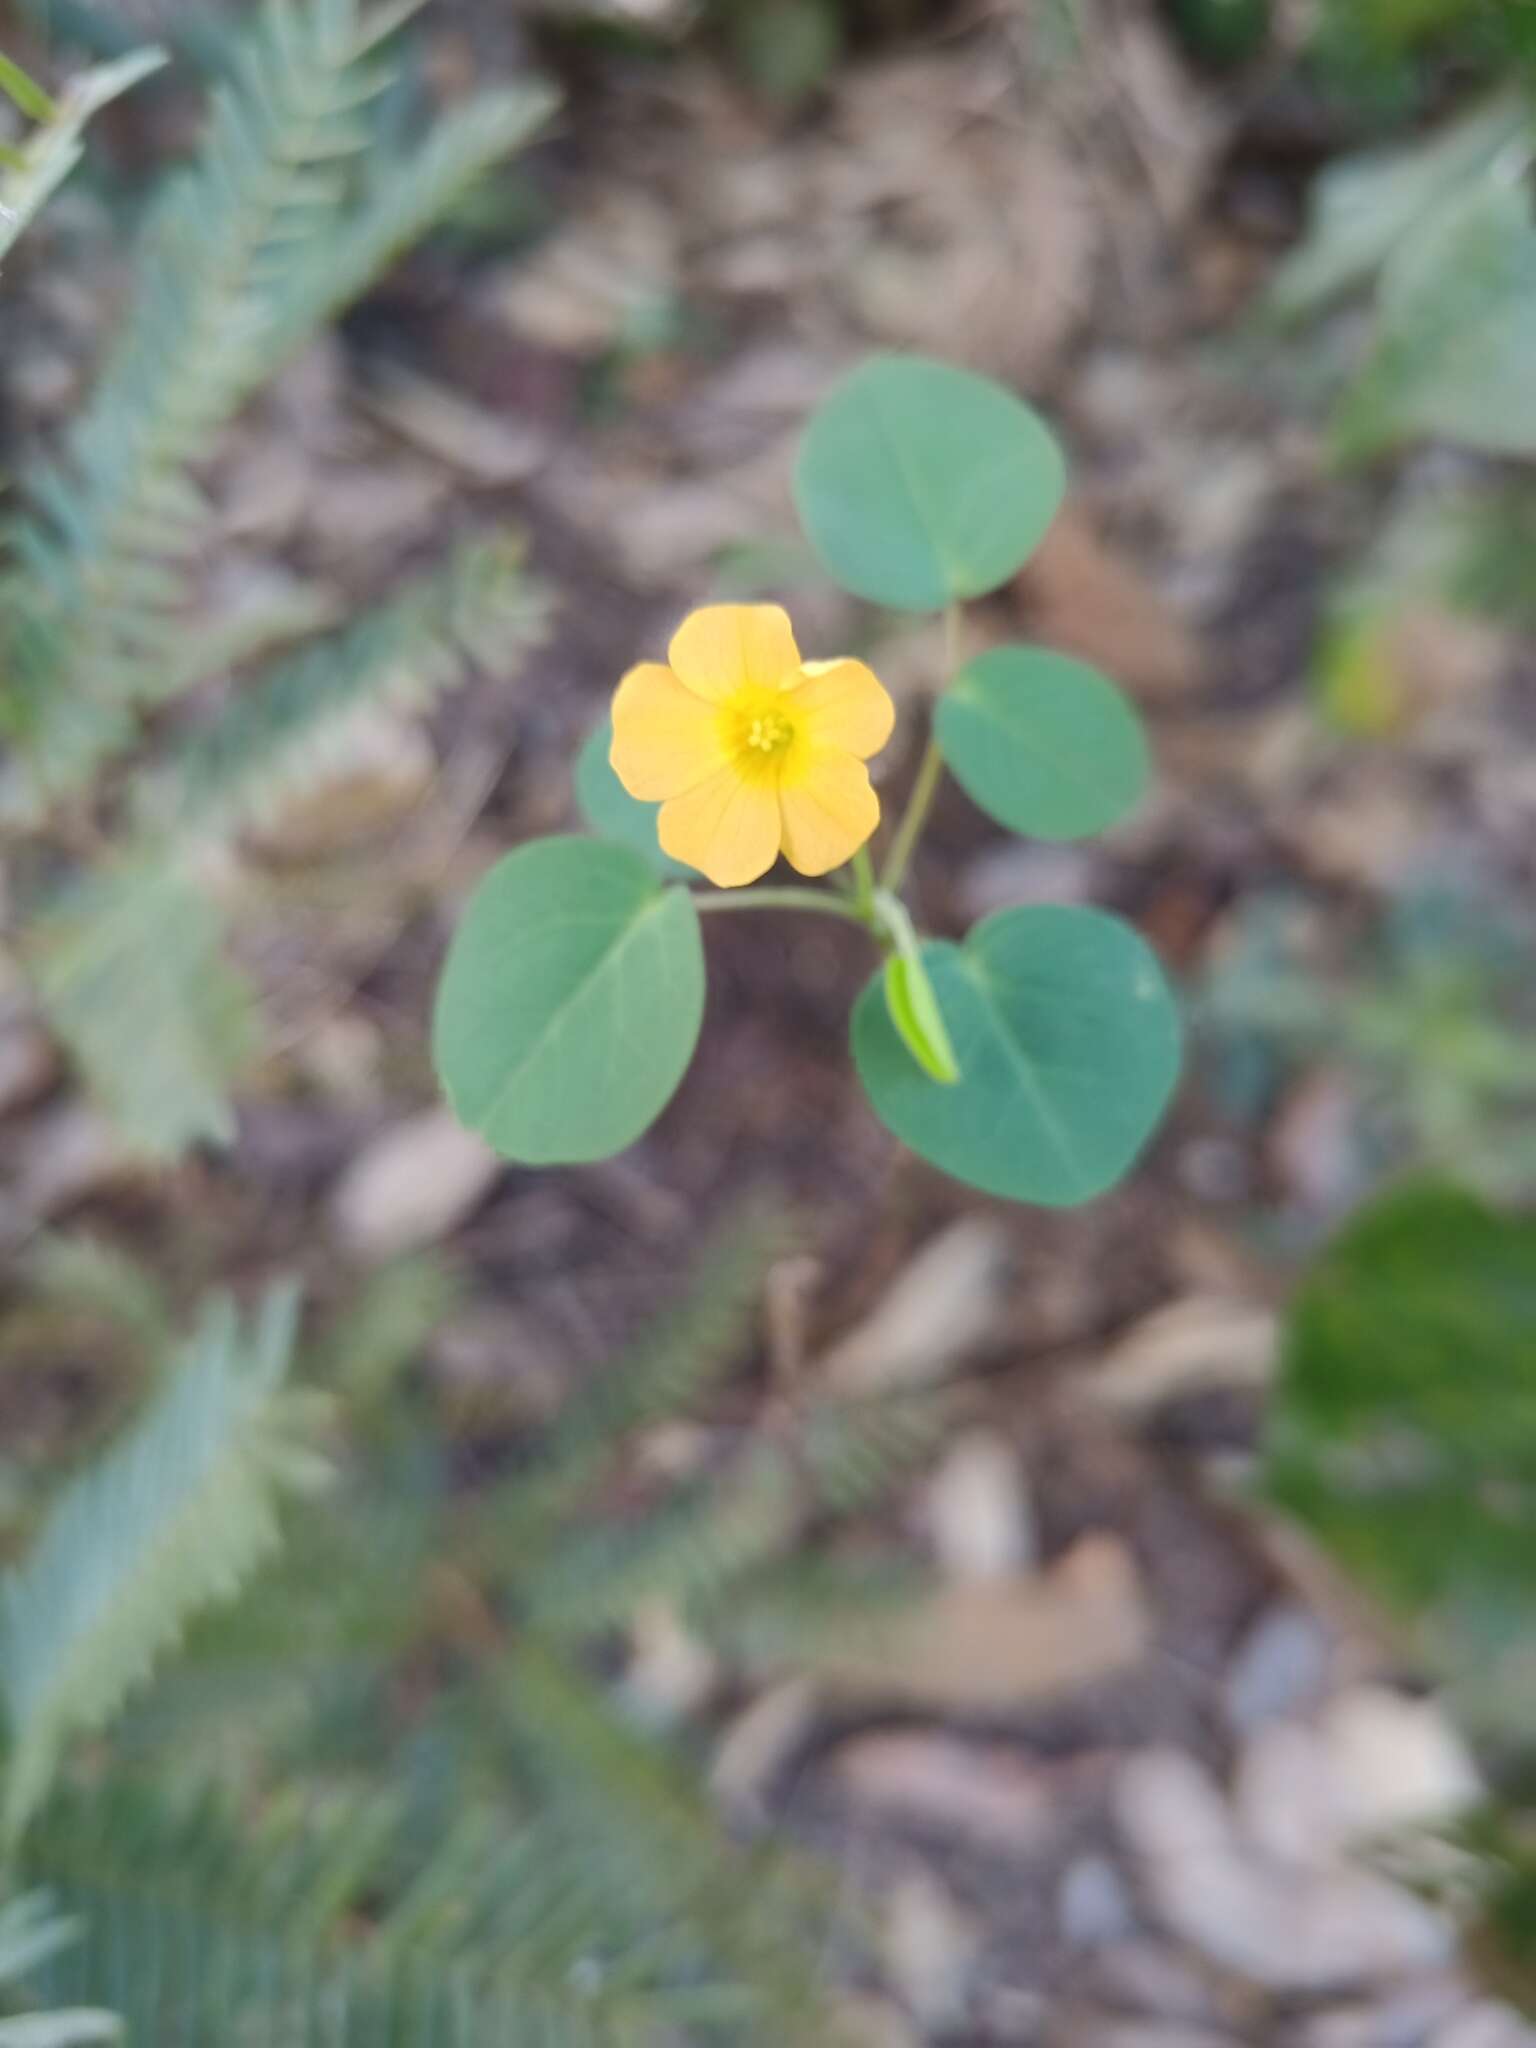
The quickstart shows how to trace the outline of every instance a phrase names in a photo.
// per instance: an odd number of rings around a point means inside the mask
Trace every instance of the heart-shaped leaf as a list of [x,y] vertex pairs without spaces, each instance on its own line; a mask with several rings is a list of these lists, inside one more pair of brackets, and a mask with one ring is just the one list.
[[611,765],[612,721],[606,716],[589,736],[579,755],[574,777],[577,805],[594,834],[638,852],[656,872],[670,879],[690,879],[695,871],[664,853],[659,844],[657,820],[660,806],[630,797]]
[[829,573],[854,594],[893,608],[924,612],[987,593],[1012,577],[1037,546],[1060,506],[1065,484],[1064,459],[1051,432],[1030,408],[990,379],[918,356],[876,356],[837,386],[813,415],[802,444],[795,477],[796,504],[807,535]]
[[1149,769],[1147,745],[1138,715],[1117,687],[1088,665],[1047,648],[1002,645],[968,662],[938,705],[934,731],[947,764],[977,805],[1010,830],[1053,841],[1076,839],[1100,831],[1133,809],[1145,791]]
[[866,987],[855,1009],[851,1038],[857,1066],[876,1111],[893,1132],[934,1165],[987,1192],[1047,1206],[1073,1206],[1105,1190],[1126,1173],[1161,1118],[1178,1074],[1179,1030],[1176,1011],[1157,960],[1140,936],[1123,922],[1097,910],[1036,905],[999,913],[977,925],[962,946],[929,942],[921,953],[953,1045],[961,1079],[943,1086],[922,1072],[890,1021],[881,974]]
[[434,1057],[454,1113],[505,1157],[527,1164],[592,1161],[618,1152],[639,1136],[667,1104],[686,1070],[701,1026],[704,991],[703,952],[696,909],[687,890],[664,886],[639,855],[620,846],[578,837],[540,840],[507,856],[480,882],[455,936],[439,987],[434,1022]]

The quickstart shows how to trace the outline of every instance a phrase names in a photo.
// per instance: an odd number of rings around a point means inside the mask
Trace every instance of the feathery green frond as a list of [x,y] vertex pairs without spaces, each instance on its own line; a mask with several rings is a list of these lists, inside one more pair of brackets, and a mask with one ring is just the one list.
[[677,1301],[569,1401],[540,1446],[536,1469],[515,1475],[486,1494],[473,1511],[477,1552],[489,1561],[514,1558],[522,1563],[553,1536],[562,1517],[577,1506],[630,1432],[679,1415],[736,1365],[750,1336],[766,1269],[787,1243],[782,1218],[766,1208],[739,1218],[700,1259]]
[[104,1239],[86,1232],[48,1234],[34,1241],[21,1262],[20,1275],[31,1296],[109,1323],[134,1355],[148,1364],[158,1364],[173,1340],[170,1311],[164,1290],[145,1266]]
[[314,1481],[319,1466],[296,1411],[280,1391],[293,1343],[297,1299],[290,1287],[272,1289],[247,1327],[227,1299],[212,1302],[175,1373],[144,1414],[97,1464],[69,1486],[56,1502],[29,1554],[0,1579],[0,1680],[10,1734],[4,1785],[4,1831],[14,1841],[46,1790],[62,1746],[71,1734],[101,1725],[197,1610],[232,1593],[278,1543],[276,1497],[285,1487]]
[[133,1150],[170,1159],[201,1139],[227,1143],[234,1129],[227,1089],[255,1048],[254,1000],[244,979],[223,954],[220,916],[182,866],[195,849],[227,841],[281,799],[326,771],[352,717],[373,702],[416,705],[460,679],[467,659],[493,652],[499,664],[516,657],[543,628],[543,600],[523,572],[521,540],[503,534],[466,542],[441,566],[340,633],[318,639],[259,674],[142,789],[138,802],[148,824],[142,849],[76,887],[27,933],[26,952],[46,1013]]
[[887,1628],[899,1618],[923,1583],[915,1567],[881,1556],[806,1555],[798,1552],[769,1560],[706,1597],[691,1601],[682,1618],[717,1652],[747,1671],[778,1669],[856,1646],[874,1649]]
[[343,1400],[351,1429],[372,1434],[382,1411],[388,1410],[402,1373],[416,1361],[458,1302],[462,1283],[453,1265],[436,1249],[402,1256],[371,1270],[311,1363],[315,1380]]
[[[8,1898],[0,1908],[0,1988],[9,2003],[26,1999],[27,1980],[79,1938],[79,1923],[56,1912],[51,1894],[38,1890]],[[76,2008],[17,2013],[0,2019],[0,2048],[85,2048],[85,2044],[119,2040],[122,2024],[116,2015],[97,2008]]]
[[[305,341],[352,299],[484,169],[533,131],[549,102],[533,88],[478,101],[441,123],[410,161],[385,170],[369,107],[391,80],[376,47],[405,10],[365,14],[356,0],[266,0],[231,77],[216,90],[211,131],[197,164],[174,180],[151,226],[124,328],[60,464],[33,484],[33,514],[10,535],[21,574],[5,624],[3,724],[23,759],[12,809],[34,808],[83,783],[132,736],[138,711],[186,681],[176,647],[209,518],[196,475],[223,426]],[[360,200],[354,198],[357,166],[372,170]]]
[[816,1401],[802,1420],[801,1451],[809,1485],[818,1504],[829,1513],[847,1515],[873,1504],[890,1492],[896,1481],[930,1454],[944,1434],[949,1405],[942,1391],[925,1390],[885,1395],[853,1402]]
[[[680,1415],[741,1352],[768,1262],[785,1244],[780,1219],[764,1210],[722,1238],[679,1308],[650,1328],[625,1365],[579,1394],[548,1435],[559,1457],[497,1487],[504,1503],[488,1521],[455,1513],[446,1461],[398,1432],[365,1428],[339,1484],[302,1519],[280,1562],[242,1600],[199,1619],[176,1669],[130,1708],[87,1782],[66,1781],[34,1816],[22,1846],[26,1869],[82,1918],[81,1944],[46,1961],[39,1987],[54,1999],[120,2010],[134,2038],[173,2048],[237,2039],[247,2048],[373,2048],[381,2040],[430,2048],[766,2048],[827,2036],[820,1988],[834,1948],[857,1944],[827,1880],[771,1842],[729,1839],[683,1754],[628,1723],[580,1651],[659,1597],[728,1651],[775,1662],[814,1631],[877,1625],[897,1587],[867,1554],[802,1558],[794,1539],[827,1491],[866,1490],[919,1441],[915,1425],[891,1428],[888,1403],[837,1410],[818,1400],[756,1439],[721,1431],[718,1460],[697,1482],[616,1518],[593,1489],[639,1428]],[[131,1491],[140,1517],[175,1527],[159,1570],[208,1556],[198,1519],[249,1488],[269,1517],[274,1487],[262,1450],[285,1436],[278,1417],[233,1476],[192,1455],[156,1486],[142,1468]],[[52,1608],[66,1633],[78,1618],[105,1656],[143,1600],[95,1563],[93,1615],[71,1617],[52,1596],[47,1535],[24,1572],[38,1578],[24,1639]],[[360,1317],[365,1360],[397,1294],[385,1289]],[[118,1507],[127,1576],[142,1532]],[[333,1343],[342,1385],[374,1377]],[[423,1275],[407,1264],[400,1298],[410,1314]],[[187,1509],[164,1498],[195,1465]],[[82,1487],[103,1484],[127,1437]],[[526,1540],[506,1541],[515,1512]]]
[[647,1601],[660,1599],[678,1605],[722,1593],[741,1573],[783,1547],[796,1527],[800,1494],[798,1479],[783,1448],[769,1444],[748,1457],[740,1467],[673,1492],[663,1503],[631,1521],[614,1521],[573,1535],[560,1545],[524,1591],[525,1611],[535,1625],[561,1637],[584,1637],[631,1618]]
[[[172,1798],[120,1780],[54,1800],[29,1839],[28,1860],[83,1917],[86,1939],[47,1973],[50,1996],[107,1998],[124,2014],[134,2038],[188,2048],[230,2038],[284,2048],[374,2048],[379,2040],[480,2048],[505,2040],[564,2048],[671,2048],[675,2042],[780,2042],[815,2006],[805,1948],[826,1924],[827,1888],[768,1855],[723,1844],[706,1802],[645,1745],[613,1728],[602,1702],[572,1673],[558,1675],[559,1702],[575,1713],[567,1755],[550,1761],[551,1793],[524,1809],[470,1805],[423,1834],[395,1794],[343,1794],[316,1802],[295,1791],[252,1815],[216,1790]],[[565,1777],[588,1777],[588,1744],[596,1736],[603,1796],[594,1806]],[[644,1867],[658,1824],[665,1824],[666,1874]]]
[[56,102],[43,93],[12,64],[0,76],[0,87],[39,123],[19,144],[9,147],[0,158],[0,261],[82,157],[84,129],[96,113],[166,61],[162,52],[147,48],[85,73],[69,83]]
[[758,2039],[757,2022],[768,2021],[767,2039],[782,2039],[785,2024],[814,2025],[820,1992],[812,1940],[825,1939],[831,1900],[826,1887],[771,1850],[726,1841],[703,1793],[655,1744],[624,1728],[589,1684],[558,1656],[533,1640],[521,1643],[505,1669],[504,1695],[519,1745],[575,1840],[602,1841],[604,1881],[614,1885],[616,1901],[644,1901],[658,1941],[673,1943],[672,1971],[709,2005],[717,2000],[734,2015],[736,2042]]
[[331,245],[319,251],[279,298],[274,311],[274,345],[286,353],[343,309],[454,208],[466,192],[509,155],[523,146],[545,123],[559,102],[553,90],[541,84],[531,83],[486,94],[442,116],[419,146],[401,162],[393,148],[375,148],[368,167],[370,174],[365,196]]
[[466,541],[443,563],[344,630],[310,643],[249,681],[214,722],[190,739],[169,765],[170,788],[150,797],[144,808],[174,839],[226,839],[264,814],[278,800],[324,775],[350,718],[365,707],[383,703],[416,707],[461,679],[467,659],[513,660],[542,632],[544,601],[523,570],[523,541],[511,533]]
[[227,1141],[234,1132],[226,1089],[255,1046],[254,1006],[246,981],[222,955],[220,919],[211,903],[186,877],[167,865],[105,870],[81,883],[26,934],[26,958],[45,1013],[132,1149],[154,1158],[172,1158],[199,1140]]

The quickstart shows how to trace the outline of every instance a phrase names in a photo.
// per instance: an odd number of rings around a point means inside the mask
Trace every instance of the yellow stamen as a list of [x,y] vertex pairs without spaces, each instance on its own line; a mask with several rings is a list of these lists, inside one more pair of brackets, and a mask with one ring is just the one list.
[[741,771],[755,780],[777,775],[796,745],[797,725],[788,708],[778,701],[778,693],[758,689],[739,693],[725,706],[722,736],[728,753],[735,757]]
[[751,718],[747,734],[747,745],[766,754],[781,752],[787,747],[792,736],[791,723],[780,714],[770,713]]

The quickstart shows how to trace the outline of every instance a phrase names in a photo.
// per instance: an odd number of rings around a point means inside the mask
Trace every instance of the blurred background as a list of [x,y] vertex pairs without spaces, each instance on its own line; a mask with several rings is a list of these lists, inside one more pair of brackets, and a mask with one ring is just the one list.
[[[139,2044],[849,2042],[853,2048],[1522,2048],[1535,1894],[1525,1806],[1536,1427],[1536,1249],[1518,1210],[1536,1178],[1531,887],[1536,836],[1536,234],[1529,208],[1536,9],[1512,0],[435,0],[392,38],[372,144],[399,216],[350,295],[278,363],[63,455],[126,316],[162,181],[192,154],[256,10],[195,0],[8,0],[0,47],[48,87],[156,42],[171,60],[96,116],[85,157],[0,274],[0,466],[22,535],[8,563],[11,900],[0,964],[0,1685],[9,1700],[13,2004],[110,2009]],[[427,1054],[433,983],[468,890],[510,845],[581,825],[574,767],[622,672],[713,598],[783,600],[808,654],[866,657],[905,713],[876,778],[906,788],[913,715],[939,679],[938,635],[834,591],[796,532],[788,477],[808,410],[861,355],[894,347],[974,366],[1028,397],[1061,433],[1074,484],[1047,543],[972,629],[1075,651],[1121,682],[1149,721],[1156,791],[1133,820],[1085,846],[1017,845],[946,790],[913,877],[926,930],[1045,900],[1112,906],[1155,944],[1184,1002],[1191,1044],[1177,1112],[1126,1184],[1078,1212],[990,1203],[903,1154],[854,1084],[844,1022],[867,965],[818,920],[712,919],[701,1051],[664,1119],[623,1158],[586,1169],[508,1169],[441,1105]],[[195,478],[196,506],[140,499],[135,517],[187,520],[171,640],[124,736],[56,730],[20,621],[36,502],[87,560],[74,603],[128,604],[99,523],[71,519],[59,479],[141,458],[153,431]],[[202,838],[175,887],[145,880],[189,760],[212,786],[280,723],[196,751],[259,657],[382,616],[327,674],[390,672]],[[484,176],[434,185],[414,150],[488,93],[504,94]],[[497,591],[451,660],[409,607],[457,605],[485,543]],[[186,344],[197,308],[165,273],[148,358]],[[20,2044],[108,2038],[69,2016]],[[211,317],[193,361],[235,344]],[[53,1946],[40,1889],[77,1935]],[[46,754],[45,801],[15,781]],[[221,230],[196,260],[242,260]]]

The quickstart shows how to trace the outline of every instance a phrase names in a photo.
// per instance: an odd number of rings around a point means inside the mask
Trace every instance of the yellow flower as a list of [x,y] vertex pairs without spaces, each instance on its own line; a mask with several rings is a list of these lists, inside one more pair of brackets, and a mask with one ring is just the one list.
[[669,644],[669,666],[646,662],[627,672],[614,695],[611,764],[631,797],[661,803],[658,830],[662,849],[725,888],[750,883],[770,869],[781,850],[800,873],[818,876],[846,862],[875,830],[880,808],[863,762],[887,743],[895,720],[891,699],[868,667],[854,659],[802,662],[786,612],[774,605],[719,605],[696,611],[686,619]]

